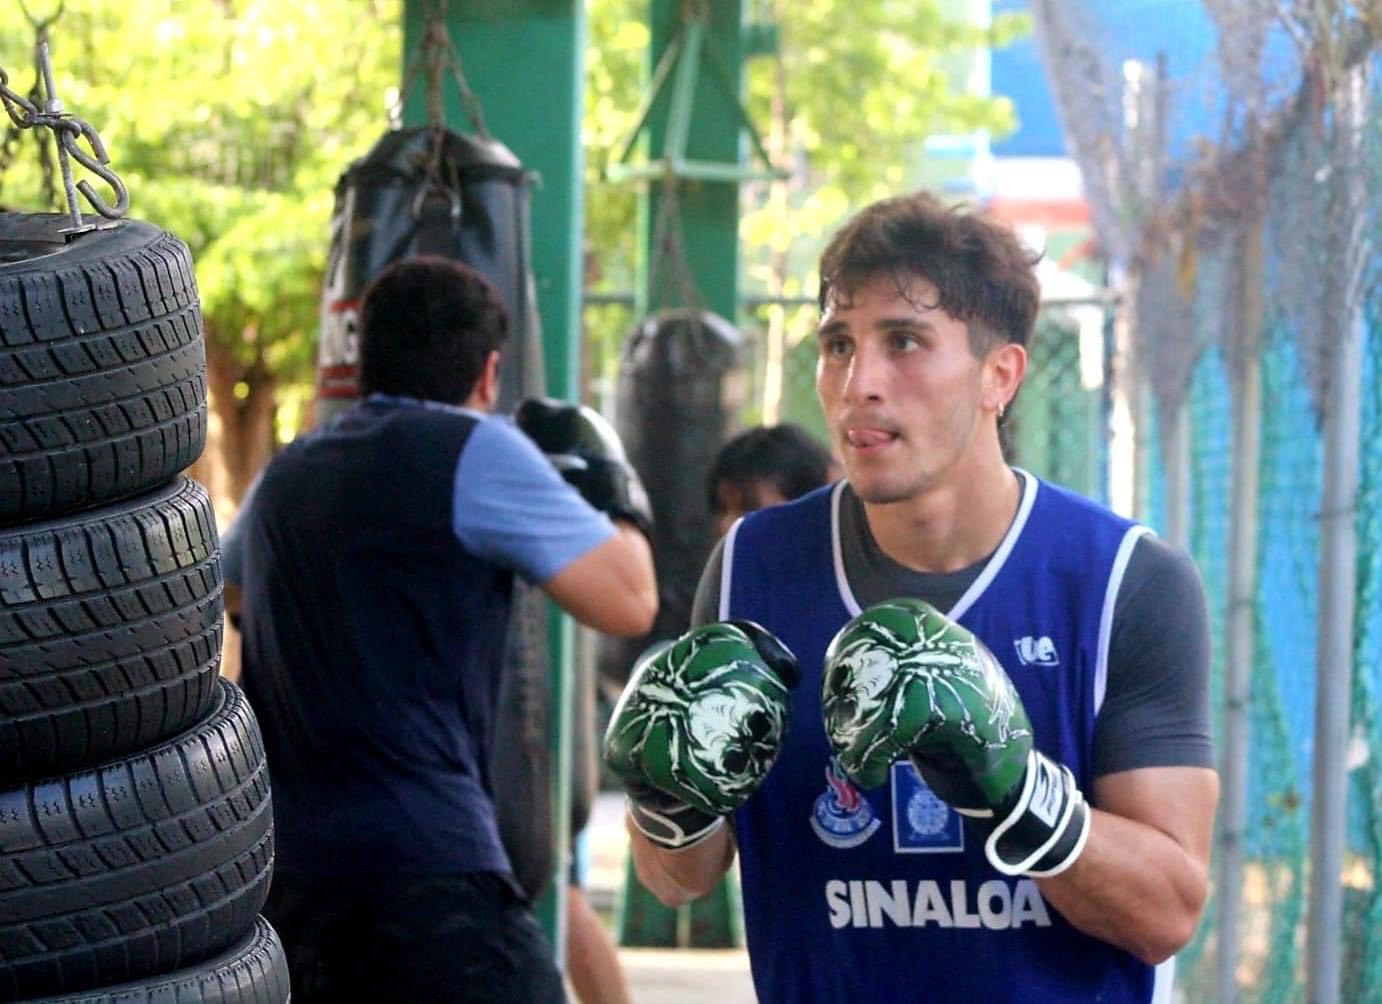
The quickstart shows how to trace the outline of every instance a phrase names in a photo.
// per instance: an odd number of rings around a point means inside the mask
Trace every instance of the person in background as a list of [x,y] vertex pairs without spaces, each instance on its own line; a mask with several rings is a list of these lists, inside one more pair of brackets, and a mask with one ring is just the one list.
[[584,828],[573,840],[573,862],[567,890],[566,974],[577,999],[582,1004],[629,1004],[631,996],[614,941],[585,892],[585,877],[588,870],[589,830]]
[[[595,761],[594,693],[594,679],[576,681],[576,715],[588,714],[591,720],[586,724],[589,750],[572,749],[573,785],[583,785],[590,789],[590,799],[572,801],[584,805],[584,815],[573,816],[571,857],[566,894],[565,974],[580,1004],[629,1004],[631,998],[615,942],[585,892],[590,856],[588,824],[589,810],[597,785],[598,766]],[[243,578],[243,520],[239,514],[221,535],[225,606],[232,626],[238,633],[242,599],[240,584]],[[260,479],[256,476],[245,493],[239,511],[242,515],[251,509]]]
[[657,607],[645,498],[611,429],[586,409],[549,401],[524,402],[516,423],[492,416],[508,319],[496,292],[477,272],[446,258],[417,257],[394,263],[371,282],[361,306],[361,378],[366,397],[357,406],[285,448],[267,465],[241,518],[242,684],[261,723],[273,787],[277,866],[265,913],[283,938],[297,1001],[383,1000],[555,1002],[566,999],[554,956],[511,869],[497,832],[487,753],[490,746],[514,575],[536,584],[579,622],[608,633],[637,636],[649,628]]
[[804,429],[789,422],[773,426],[759,426],[740,432],[724,444],[718,452],[707,476],[708,503],[716,521],[717,536],[723,536],[737,519],[748,512],[794,499],[826,484],[835,474],[834,460],[824,446]]

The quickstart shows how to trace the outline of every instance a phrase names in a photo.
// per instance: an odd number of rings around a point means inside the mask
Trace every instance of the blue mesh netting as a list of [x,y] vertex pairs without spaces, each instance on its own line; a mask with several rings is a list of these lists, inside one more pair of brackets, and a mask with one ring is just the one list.
[[1382,693],[1382,304],[1374,297],[1369,305],[1370,323],[1364,356],[1361,442],[1365,444],[1361,461],[1359,507],[1358,603],[1356,611],[1355,642],[1354,720],[1364,746],[1365,758],[1350,774],[1350,846],[1369,866],[1372,888],[1362,888],[1351,898],[1348,931],[1351,950],[1345,960],[1345,999],[1375,1004],[1382,1001],[1382,897],[1377,888],[1377,868],[1382,859],[1382,720],[1377,699]]
[[[1140,206],[1102,162],[1110,141],[1136,161],[1127,102],[1142,74],[1161,57],[1166,92],[1156,97],[1166,143],[1163,204],[1191,205],[1180,219],[1152,221],[1177,232],[1167,247],[1191,249],[1176,267],[1193,288],[1194,323],[1206,352],[1193,369],[1189,396],[1191,545],[1205,581],[1214,630],[1213,700],[1222,730],[1224,647],[1232,527],[1233,383],[1221,342],[1232,326],[1233,294],[1246,263],[1235,240],[1236,227],[1252,215],[1250,175],[1224,182],[1215,165],[1232,164],[1252,105],[1273,122],[1266,186],[1265,274],[1253,281],[1266,312],[1260,355],[1262,391],[1253,659],[1250,686],[1247,812],[1240,916],[1235,952],[1242,1001],[1296,1001],[1304,998],[1306,901],[1314,761],[1324,440],[1319,410],[1339,400],[1326,378],[1343,319],[1331,310],[1348,270],[1347,236],[1360,216],[1346,194],[1351,162],[1335,141],[1340,119],[1310,67],[1330,64],[1353,44],[1340,26],[1366,8],[1357,2],[1329,6],[1329,17],[1284,23],[1303,7],[1208,0],[1081,0],[1041,7],[1050,58],[1075,57],[1048,69],[1073,149],[1088,159],[1081,167],[1109,193],[1113,220],[1136,231]],[[1375,259],[1364,295],[1369,316],[1363,380],[1352,728],[1349,747],[1350,793],[1344,884],[1343,1000],[1382,1002],[1382,715],[1382,379],[1382,257]],[[1364,220],[1375,253],[1382,248],[1382,118],[1377,113],[1382,55],[1373,31],[1368,122],[1363,164]],[[1166,464],[1157,430],[1160,401],[1152,402],[1139,433],[1146,477],[1138,514],[1159,528],[1168,516]],[[1211,905],[1193,943],[1180,955],[1180,999],[1206,1001],[1214,996],[1215,904]],[[1153,226],[1120,236],[1130,249],[1159,237]],[[1087,95],[1097,84],[1113,113],[1100,120]],[[1225,192],[1248,198],[1218,213],[1207,204]],[[1181,200],[1187,188],[1209,199]]]
[[1143,522],[1160,533],[1164,533],[1167,526],[1167,481],[1164,465],[1163,446],[1161,438],[1162,424],[1160,409],[1153,404],[1143,418],[1145,432],[1141,433],[1144,438],[1145,463],[1142,475],[1146,481],[1140,515]]
[[[1190,548],[1200,570],[1209,603],[1213,665],[1211,680],[1211,707],[1222,708],[1224,644],[1224,604],[1215,600],[1227,594],[1230,529],[1231,468],[1229,444],[1232,416],[1228,377],[1221,354],[1215,350],[1204,355],[1192,376],[1187,411],[1194,434],[1190,446],[1191,523],[1190,528]],[[1215,903],[1211,897],[1195,939],[1180,954],[1178,961],[1178,982],[1186,1000],[1208,1000],[1212,994],[1213,978],[1207,951],[1211,941]],[[1151,465],[1153,484],[1165,481],[1159,463]],[[1214,722],[1217,740],[1221,723],[1216,715]]]
[[1249,855],[1270,852],[1273,827],[1281,820],[1272,799],[1294,797],[1298,810],[1309,816],[1309,791],[1297,781],[1310,775],[1314,725],[1319,527],[1323,449],[1295,344],[1279,334],[1263,348],[1263,429],[1258,512],[1259,524],[1258,616],[1260,622],[1258,672],[1254,681],[1255,706],[1258,680],[1270,674],[1279,692],[1277,707],[1263,710],[1283,734],[1269,737],[1254,727],[1253,764],[1270,757],[1281,776],[1269,778],[1254,770],[1253,778],[1261,787],[1249,790],[1250,822]]
[[[1264,410],[1258,512],[1259,557],[1250,746],[1246,854],[1250,863],[1246,892],[1248,914],[1266,908],[1271,919],[1259,999],[1288,1001],[1295,993],[1298,926],[1303,917],[1303,864],[1309,826],[1309,783],[1314,726],[1317,559],[1322,447],[1294,342],[1279,332],[1264,347],[1262,366]],[[1254,902],[1252,877],[1263,881],[1265,902]],[[1255,944],[1241,946],[1244,960],[1256,962]]]
[[1212,677],[1212,707],[1222,707],[1222,671],[1224,640],[1224,604],[1214,600],[1227,594],[1229,544],[1230,540],[1229,509],[1232,476],[1230,443],[1232,419],[1228,377],[1221,354],[1216,351],[1206,355],[1194,372],[1189,403],[1190,418],[1195,434],[1191,443],[1191,549],[1199,568],[1210,603],[1211,629],[1215,671]]

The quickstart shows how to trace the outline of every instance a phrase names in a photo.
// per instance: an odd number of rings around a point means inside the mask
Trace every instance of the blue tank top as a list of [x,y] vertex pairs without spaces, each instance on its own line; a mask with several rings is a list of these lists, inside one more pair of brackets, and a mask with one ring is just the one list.
[[[961,818],[927,788],[909,762],[894,764],[888,785],[861,793],[839,771],[824,733],[819,702],[823,653],[836,631],[860,610],[843,573],[838,517],[841,484],[812,493],[792,504],[748,515],[725,544],[720,616],[752,618],[776,633],[800,658],[804,681],[794,694],[793,723],[782,754],[761,789],[735,814],[748,942],[756,991],[765,1004],[962,1001],[1033,1004],[1150,1002],[1169,994],[1169,966],[1158,972],[1121,950],[1077,931],[1044,901],[1034,879],[1003,877],[986,862],[979,840],[963,828]],[[1032,720],[1038,749],[1070,767],[1090,798],[1093,726],[1103,695],[1113,608],[1124,568],[1138,537],[1146,531],[1087,500],[1019,471],[1027,482],[1019,512],[998,550],[950,614],[984,641],[1011,676]]]

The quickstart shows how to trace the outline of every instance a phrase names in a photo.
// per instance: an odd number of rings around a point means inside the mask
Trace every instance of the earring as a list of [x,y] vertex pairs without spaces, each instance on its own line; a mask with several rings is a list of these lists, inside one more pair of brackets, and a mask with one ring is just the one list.
[[997,408],[997,417],[1000,422],[1003,418],[1005,413],[1005,404],[1000,402]]

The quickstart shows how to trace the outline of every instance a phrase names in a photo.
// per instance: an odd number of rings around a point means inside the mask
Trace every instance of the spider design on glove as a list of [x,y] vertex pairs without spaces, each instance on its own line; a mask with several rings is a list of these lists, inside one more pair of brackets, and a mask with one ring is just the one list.
[[[1009,741],[1031,731],[1012,722],[1017,708],[1015,693],[991,654],[967,632],[921,601],[899,600],[872,607],[841,630],[827,652],[822,697],[824,719],[831,744],[840,754],[842,765],[852,777],[872,765],[886,765],[906,755],[924,736],[941,730],[970,740],[977,752],[1006,746]],[[986,715],[982,730],[975,714]]]
[[632,758],[667,756],[667,770],[683,790],[675,793],[697,808],[719,815],[732,811],[760,785],[780,748],[788,726],[788,690],[778,675],[766,666],[744,633],[730,624],[710,625],[647,658],[640,668],[639,704],[631,709],[619,737],[636,736],[628,746]]

